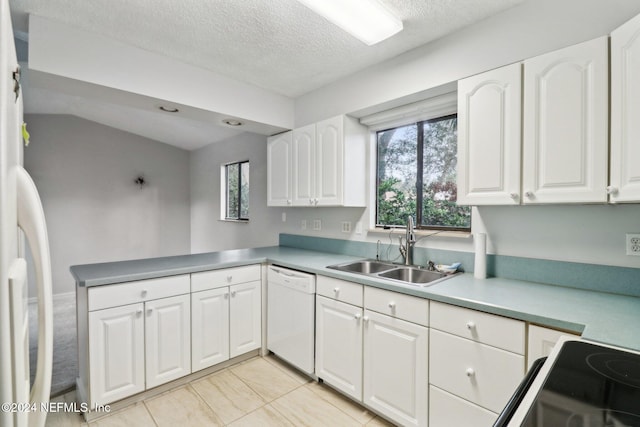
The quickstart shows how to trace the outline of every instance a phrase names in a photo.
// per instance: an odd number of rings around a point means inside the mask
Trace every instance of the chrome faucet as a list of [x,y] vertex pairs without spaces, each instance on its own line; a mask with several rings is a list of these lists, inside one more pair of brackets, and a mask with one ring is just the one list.
[[408,216],[404,245],[402,242],[402,238],[400,238],[400,246],[399,250],[405,261],[404,264],[407,265],[413,265],[413,250],[416,240],[414,232],[414,228],[413,219],[411,216]]

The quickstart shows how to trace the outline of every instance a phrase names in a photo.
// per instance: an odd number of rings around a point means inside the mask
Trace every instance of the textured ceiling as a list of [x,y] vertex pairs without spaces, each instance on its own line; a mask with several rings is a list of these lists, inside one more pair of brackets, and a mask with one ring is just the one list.
[[31,13],[106,36],[285,95],[296,97],[372,65],[393,57],[517,4],[522,0],[384,0],[384,4],[404,22],[404,31],[370,48],[294,0],[16,0],[10,0],[14,30],[28,33],[27,14]]

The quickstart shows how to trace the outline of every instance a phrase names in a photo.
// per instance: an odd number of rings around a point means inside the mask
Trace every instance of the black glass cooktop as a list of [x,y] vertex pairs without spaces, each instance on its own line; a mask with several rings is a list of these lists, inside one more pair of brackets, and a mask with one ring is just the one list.
[[529,427],[640,427],[640,355],[578,341],[566,341],[557,357],[522,426]]

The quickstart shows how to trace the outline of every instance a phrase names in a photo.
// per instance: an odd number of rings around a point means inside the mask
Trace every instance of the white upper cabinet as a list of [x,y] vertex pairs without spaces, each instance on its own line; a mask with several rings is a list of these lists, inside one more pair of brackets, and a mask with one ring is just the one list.
[[520,203],[521,149],[521,95],[522,65],[517,63],[458,81],[458,204],[467,205],[503,205]]
[[523,203],[575,203],[606,202],[608,143],[608,37],[603,37],[529,59],[524,62],[523,169]]
[[292,203],[292,175],[291,171],[292,159],[292,132],[287,132],[268,138],[267,149],[267,165],[268,169],[267,180],[267,202],[268,206],[290,206]]
[[293,206],[301,206],[314,205],[315,189],[316,184],[315,161],[316,135],[316,126],[313,124],[305,127],[293,130],[293,146],[292,183],[293,192],[292,203]]
[[610,183],[609,192],[611,202],[640,202],[640,134],[640,14],[611,33],[611,118]]
[[317,141],[316,142],[316,205],[341,205],[343,200],[343,185],[348,177],[345,176],[344,153],[344,133],[343,116],[339,116],[317,123],[316,128]]
[[[341,115],[273,137],[268,139],[268,206],[345,206],[364,207],[366,203],[366,176],[367,144],[368,130],[355,119]],[[282,141],[277,138],[288,139]]]

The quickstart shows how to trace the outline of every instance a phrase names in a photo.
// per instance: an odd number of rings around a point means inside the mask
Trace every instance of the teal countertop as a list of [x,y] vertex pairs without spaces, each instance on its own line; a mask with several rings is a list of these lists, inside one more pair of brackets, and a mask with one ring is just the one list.
[[401,284],[393,281],[328,269],[327,265],[342,263],[363,258],[353,256],[276,246],[137,260],[72,266],[71,271],[78,285],[89,287],[252,264],[267,262],[312,273],[324,275],[372,286],[531,322],[545,326],[573,331],[590,340],[632,349],[640,350],[640,299],[635,297],[501,278],[475,279],[472,274],[459,274],[431,286],[421,287]]

